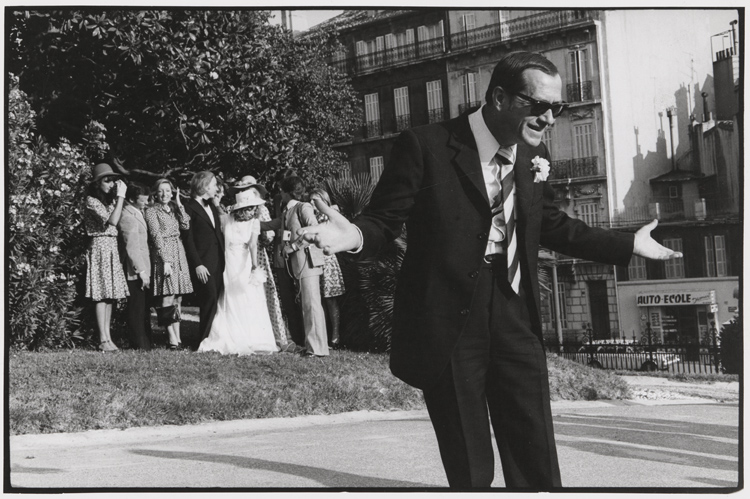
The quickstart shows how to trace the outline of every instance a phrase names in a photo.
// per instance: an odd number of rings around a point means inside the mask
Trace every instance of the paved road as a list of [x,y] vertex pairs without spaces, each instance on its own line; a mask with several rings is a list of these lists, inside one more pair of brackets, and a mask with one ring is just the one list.
[[[73,434],[11,436],[10,441],[11,486],[22,488],[75,488],[311,488],[320,489],[427,488],[447,486],[432,429],[425,411],[383,413],[366,412],[282,419],[234,421],[179,427],[159,427],[93,431]],[[737,404],[696,403],[676,400],[659,403],[607,402],[555,402],[553,410],[563,481],[567,487],[730,488],[738,486],[738,436],[739,410]],[[502,476],[498,476],[492,486],[503,486]]]

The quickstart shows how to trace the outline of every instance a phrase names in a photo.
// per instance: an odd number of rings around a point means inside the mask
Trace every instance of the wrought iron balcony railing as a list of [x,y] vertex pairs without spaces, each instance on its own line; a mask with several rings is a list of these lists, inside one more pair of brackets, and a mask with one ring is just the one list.
[[[544,11],[532,15],[480,27],[472,30],[454,33],[450,35],[451,48],[454,52],[496,42],[526,37],[597,19],[598,15],[596,11],[588,10],[562,10],[560,11]],[[423,59],[446,53],[447,49],[447,37],[436,38],[378,51],[367,54],[362,54],[346,59],[331,60],[330,64],[343,72],[351,73],[375,70],[391,66],[402,62]]]
[[443,121],[445,118],[445,113],[443,108],[439,108],[435,109],[428,110],[428,119],[429,123],[434,123]]
[[375,120],[367,121],[364,127],[364,137],[368,138],[380,136],[382,135],[382,124],[380,119]]
[[592,81],[580,81],[582,82],[572,83],[567,85],[567,102],[580,102],[592,100]]
[[473,101],[471,102],[459,104],[459,115],[464,114],[465,112],[474,108],[477,108],[481,106],[481,101]]
[[651,221],[656,218],[661,221],[684,221],[701,220],[739,216],[739,202],[731,196],[722,197],[681,199],[652,197],[640,205],[614,210],[613,222],[614,226],[642,225]]
[[587,177],[600,175],[598,161],[598,157],[587,157],[585,158],[578,158],[552,161],[550,168],[549,180]]
[[411,127],[411,122],[410,115],[408,114],[406,115],[396,116],[396,130],[401,131],[405,130]]

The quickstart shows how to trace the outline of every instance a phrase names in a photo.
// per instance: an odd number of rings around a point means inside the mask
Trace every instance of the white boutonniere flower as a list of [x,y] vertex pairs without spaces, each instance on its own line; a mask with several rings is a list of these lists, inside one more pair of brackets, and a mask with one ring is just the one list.
[[550,169],[550,165],[547,159],[537,156],[532,159],[532,164],[531,171],[535,173],[534,180],[535,183],[546,181],[548,177]]

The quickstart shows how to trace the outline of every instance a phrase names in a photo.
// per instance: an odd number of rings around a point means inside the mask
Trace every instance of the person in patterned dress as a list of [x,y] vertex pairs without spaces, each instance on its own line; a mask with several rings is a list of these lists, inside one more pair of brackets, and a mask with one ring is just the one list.
[[161,302],[160,318],[166,326],[169,337],[169,348],[173,350],[180,349],[180,308],[182,296],[193,292],[189,269],[185,252],[180,236],[180,231],[189,229],[190,219],[180,200],[179,192],[167,178],[161,178],[154,184],[153,192],[155,203],[145,211],[145,217],[152,246],[153,272],[152,284],[154,297]]
[[86,297],[91,299],[95,304],[95,314],[100,343],[98,349],[104,351],[118,351],[112,340],[110,328],[113,305],[116,300],[127,298],[129,293],[119,253],[117,237],[118,233],[117,226],[121,216],[126,190],[126,185],[107,163],[95,164],[83,215],[86,233],[91,238],[86,253]]
[[[331,347],[335,349],[339,347],[340,339],[340,312],[339,308],[338,297],[345,293],[345,285],[342,271],[336,255],[325,255],[325,261],[323,271],[323,279],[321,279],[321,295],[328,311],[332,329],[331,340]],[[330,198],[326,190],[322,186],[311,190],[309,196],[311,203],[315,209],[315,213],[318,223],[324,223],[328,221],[328,217],[318,210],[314,201],[316,199],[328,206],[330,206],[338,211],[338,207],[334,204],[332,207]]]

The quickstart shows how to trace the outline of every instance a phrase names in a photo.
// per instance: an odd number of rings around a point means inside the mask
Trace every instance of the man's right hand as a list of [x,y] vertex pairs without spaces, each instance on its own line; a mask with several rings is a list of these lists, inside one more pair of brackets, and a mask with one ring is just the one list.
[[328,221],[324,223],[303,228],[298,230],[297,235],[301,237],[306,241],[312,244],[323,250],[326,255],[329,255],[345,251],[354,251],[361,247],[362,241],[359,230],[340,213],[319,200],[315,199],[314,202],[318,210],[328,217]]
[[201,283],[206,284],[210,275],[210,273],[206,267],[202,265],[201,265],[196,268],[196,274]]

